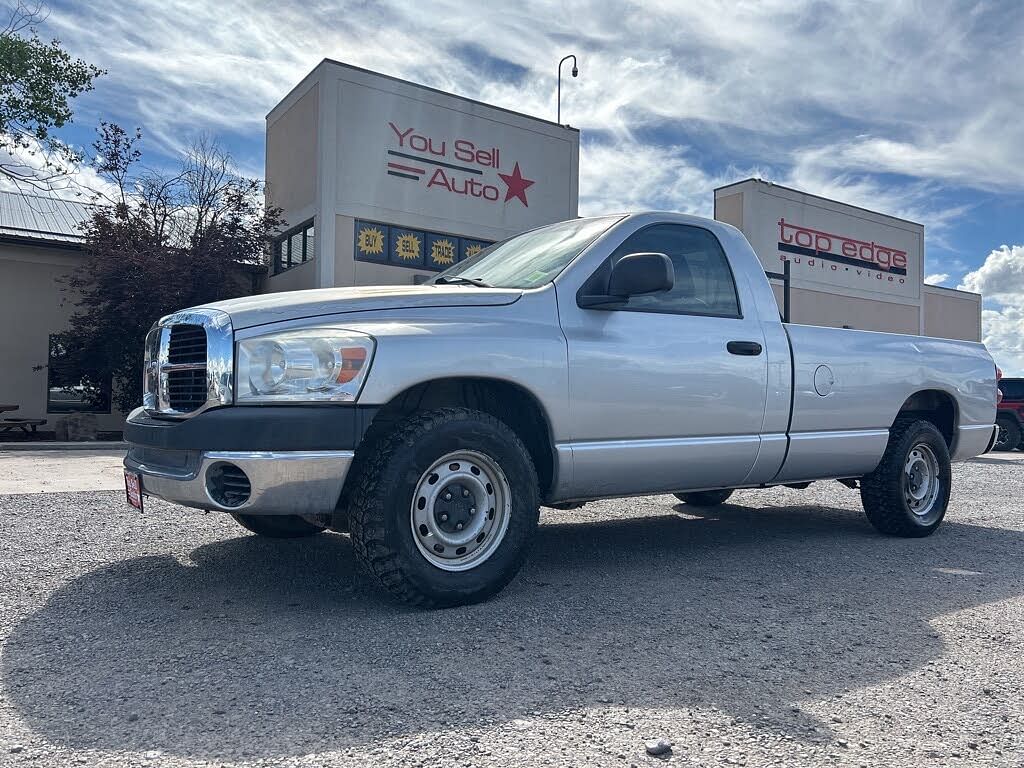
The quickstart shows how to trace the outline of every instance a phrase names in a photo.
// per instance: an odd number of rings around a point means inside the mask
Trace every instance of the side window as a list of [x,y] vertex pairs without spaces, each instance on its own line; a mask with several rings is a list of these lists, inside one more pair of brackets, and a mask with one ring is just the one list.
[[611,256],[612,264],[627,254],[642,252],[664,253],[672,260],[674,268],[674,287],[666,293],[630,297],[629,301],[609,308],[623,310],[734,317],[740,317],[740,311],[734,279],[723,249],[715,236],[704,228],[675,224],[659,224],[644,229],[630,236]]
[[1019,401],[1024,400],[1024,382],[1013,380],[1007,381],[1005,380],[1000,383],[999,387],[1003,393],[1004,399],[1008,401]]
[[278,274],[290,268],[306,262],[312,259],[315,253],[315,230],[312,220],[274,240],[273,247],[273,266],[274,274]]

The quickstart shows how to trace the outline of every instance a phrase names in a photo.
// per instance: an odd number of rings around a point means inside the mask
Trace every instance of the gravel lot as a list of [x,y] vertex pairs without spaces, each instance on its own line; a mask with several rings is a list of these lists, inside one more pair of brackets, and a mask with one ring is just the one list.
[[[798,490],[750,491],[706,516],[664,497],[597,503],[571,513],[547,510],[532,558],[511,587],[488,605],[425,613],[387,603],[355,575],[348,537],[332,534],[305,541],[273,542],[250,535],[227,518],[150,502],[145,519],[127,510],[118,490],[0,495],[0,764],[31,767],[81,765],[658,766],[662,760],[644,755],[644,741],[662,736],[675,742],[670,765],[1023,765],[1024,609],[1024,463],[995,456],[956,467],[950,513],[940,532],[926,540],[881,538],[863,520],[857,493],[830,482]],[[17,453],[0,458],[0,477],[17,474]]]

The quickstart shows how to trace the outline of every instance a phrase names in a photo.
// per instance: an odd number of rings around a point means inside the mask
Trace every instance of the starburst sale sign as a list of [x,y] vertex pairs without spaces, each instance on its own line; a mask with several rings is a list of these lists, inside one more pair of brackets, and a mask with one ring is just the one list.
[[387,263],[397,266],[428,269],[434,271],[444,270],[458,262],[476,255],[491,242],[451,234],[411,229],[379,222],[356,220],[355,228],[354,256],[357,261]]

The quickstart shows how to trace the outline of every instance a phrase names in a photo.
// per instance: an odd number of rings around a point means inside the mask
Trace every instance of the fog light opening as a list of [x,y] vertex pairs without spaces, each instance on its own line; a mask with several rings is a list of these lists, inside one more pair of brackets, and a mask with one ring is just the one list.
[[206,486],[211,499],[222,506],[230,508],[236,508],[241,506],[249,500],[251,493],[251,482],[243,470],[235,465],[227,462],[218,462],[211,465],[206,472]]

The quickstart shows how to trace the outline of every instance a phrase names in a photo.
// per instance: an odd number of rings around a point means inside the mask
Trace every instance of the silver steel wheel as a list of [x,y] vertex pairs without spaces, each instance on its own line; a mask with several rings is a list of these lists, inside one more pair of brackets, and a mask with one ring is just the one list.
[[918,443],[910,451],[905,464],[903,476],[903,489],[906,502],[914,515],[920,518],[927,518],[934,510],[936,501],[939,497],[941,480],[938,461],[931,447],[924,443]]
[[511,490],[505,475],[494,461],[481,453],[466,450],[450,453],[437,460],[419,479],[412,500],[410,518],[413,538],[421,554],[433,565],[443,570],[456,572],[470,569],[483,563],[496,551],[507,531],[511,508]]

